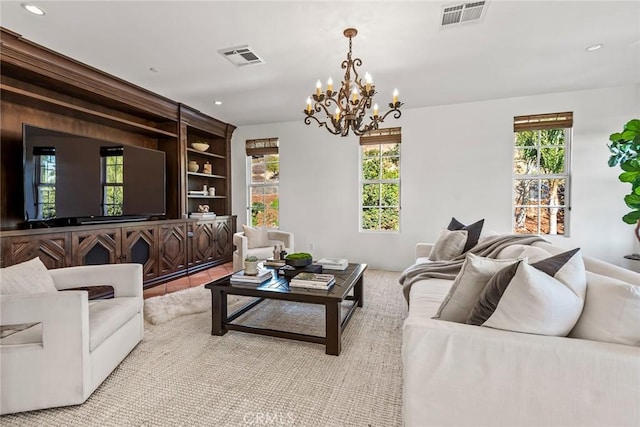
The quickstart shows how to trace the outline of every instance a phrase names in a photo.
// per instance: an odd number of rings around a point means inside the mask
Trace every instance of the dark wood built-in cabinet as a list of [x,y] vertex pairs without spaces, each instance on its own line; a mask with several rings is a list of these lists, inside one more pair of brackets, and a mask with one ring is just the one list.
[[[0,212],[1,266],[8,266],[39,256],[48,268],[107,263],[135,262],[143,265],[145,285],[151,285],[197,270],[232,260],[232,235],[235,228],[235,217],[231,216],[231,174],[230,143],[235,126],[220,121],[190,107],[151,92],[23,39],[20,35],[0,27],[0,108],[0,154],[2,165],[0,172],[0,193],[2,197]],[[22,128],[24,124],[96,139],[162,151],[166,160],[166,218],[156,218],[152,221],[21,230],[24,221],[22,180],[23,174],[23,153]],[[189,218],[189,214],[198,210],[198,206],[205,204],[219,216],[214,219],[198,220]],[[215,195],[189,195],[189,190],[201,190],[205,186],[215,189]],[[206,142],[210,147],[203,153],[192,148],[192,142]],[[199,172],[188,172],[187,163],[192,160],[200,164]],[[212,165],[212,173],[204,173],[203,166],[206,161]]]

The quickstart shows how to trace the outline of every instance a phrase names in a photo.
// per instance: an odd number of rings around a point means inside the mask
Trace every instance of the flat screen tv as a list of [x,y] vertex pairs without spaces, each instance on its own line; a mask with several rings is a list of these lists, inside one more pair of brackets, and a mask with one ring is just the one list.
[[26,223],[42,222],[46,224],[69,225],[140,220],[166,215],[165,193],[165,153],[161,151],[100,140],[36,127],[23,124],[24,169],[24,210]]

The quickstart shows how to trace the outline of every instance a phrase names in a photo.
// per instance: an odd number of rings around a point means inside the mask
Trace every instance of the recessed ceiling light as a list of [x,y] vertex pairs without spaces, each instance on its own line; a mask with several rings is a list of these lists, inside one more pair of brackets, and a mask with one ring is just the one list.
[[45,10],[35,5],[31,4],[24,3],[23,2],[22,7],[31,13],[37,15],[42,16],[46,14]]
[[215,103],[213,104],[218,105],[222,105],[222,101],[217,100],[213,102]]
[[588,46],[586,49],[586,51],[591,52],[598,50],[604,46],[601,44],[593,44],[595,45]]

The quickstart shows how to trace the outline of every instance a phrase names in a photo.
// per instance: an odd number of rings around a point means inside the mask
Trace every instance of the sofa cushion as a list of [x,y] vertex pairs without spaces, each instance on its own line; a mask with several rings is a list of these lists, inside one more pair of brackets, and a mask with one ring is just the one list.
[[442,229],[429,255],[429,259],[433,261],[439,261],[450,260],[463,253],[463,250],[467,240],[468,231],[464,230],[451,231],[447,229]]
[[447,228],[449,230],[466,230],[468,233],[467,239],[462,253],[466,252],[473,247],[477,245],[481,234],[484,223],[484,218],[474,223],[469,225],[465,225],[460,222],[453,216]]
[[248,247],[250,249],[262,247],[270,246],[268,235],[268,229],[263,227],[257,228],[251,227],[246,225],[242,225],[244,234],[247,239]]
[[444,320],[462,323],[466,321],[477,299],[493,275],[505,267],[519,261],[516,259],[496,259],[481,257],[468,252],[460,271],[453,282],[448,294],[442,302],[434,318]]
[[444,298],[451,288],[453,281],[445,279],[435,278],[431,278],[423,280],[419,280],[412,285],[410,292],[410,299],[411,303],[408,308],[409,312],[409,317],[414,318],[418,317],[428,319],[435,315]]
[[577,323],[569,335],[570,337],[621,344],[640,346],[640,287],[612,278],[592,273],[587,271],[587,287],[584,307],[581,315]]
[[138,297],[119,297],[114,299],[94,300],[89,302],[89,341],[90,352],[95,349],[117,330],[142,310],[142,300]]
[[38,257],[9,267],[0,269],[0,294],[6,295],[10,294],[41,293],[56,293],[57,291],[53,280],[46,267]]
[[468,324],[479,325],[506,330],[545,335],[566,336],[575,325],[582,311],[586,289],[586,275],[580,249],[578,248],[529,265],[526,261],[520,261],[501,270],[492,277],[475,304],[467,320]]

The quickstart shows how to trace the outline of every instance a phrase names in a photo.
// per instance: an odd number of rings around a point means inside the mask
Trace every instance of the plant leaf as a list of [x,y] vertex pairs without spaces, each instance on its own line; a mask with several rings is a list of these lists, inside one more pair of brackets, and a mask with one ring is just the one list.
[[640,119],[633,119],[624,125],[625,130],[631,130],[640,133]]
[[624,200],[628,207],[632,208],[633,209],[640,209],[640,195],[637,195],[634,193],[630,194],[629,194],[624,197]]
[[623,173],[619,175],[619,180],[622,182],[627,182],[631,183],[635,181],[639,176],[640,178],[640,172],[635,171],[631,171],[629,172],[623,172]]
[[625,223],[630,224],[636,224],[639,220],[640,222],[640,210],[635,210],[631,212],[630,212],[622,217],[622,219]]

